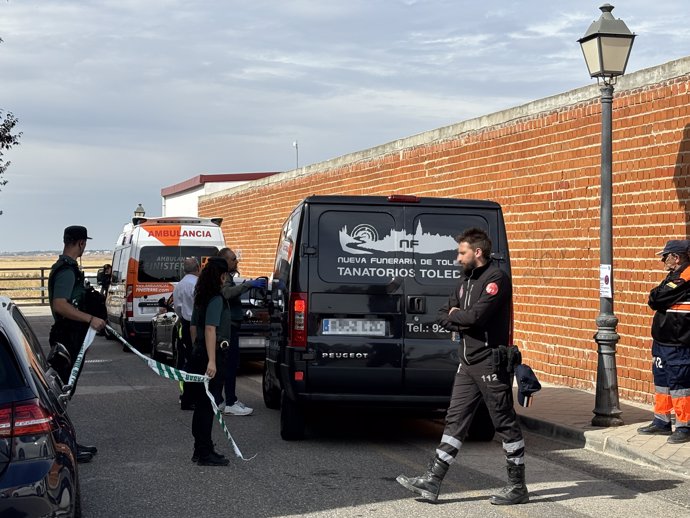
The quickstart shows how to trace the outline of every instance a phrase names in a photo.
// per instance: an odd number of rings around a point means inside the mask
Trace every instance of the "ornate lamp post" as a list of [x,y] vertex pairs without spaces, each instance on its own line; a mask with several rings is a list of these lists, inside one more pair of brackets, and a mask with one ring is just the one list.
[[134,217],[137,218],[143,218],[145,215],[145,210],[140,202],[134,212]]
[[608,3],[600,7],[602,14],[599,20],[592,23],[584,36],[579,40],[590,75],[603,83],[601,90],[602,119],[601,158],[600,235],[600,312],[596,319],[597,331],[594,338],[598,345],[598,360],[596,384],[596,398],[592,426],[619,426],[623,424],[620,414],[615,353],[619,336],[616,332],[618,320],[613,311],[614,294],[613,287],[612,191],[612,105],[614,86],[617,77],[624,74],[635,35],[631,32],[623,21],[615,19],[611,13],[614,7]]

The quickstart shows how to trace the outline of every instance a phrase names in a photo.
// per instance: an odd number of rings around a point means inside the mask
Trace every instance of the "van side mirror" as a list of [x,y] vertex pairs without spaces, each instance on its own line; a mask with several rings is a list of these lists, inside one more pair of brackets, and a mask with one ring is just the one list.
[[257,307],[263,307],[267,304],[269,286],[268,277],[262,276],[255,279],[265,279],[267,287],[265,289],[259,288],[250,288],[248,291],[248,298],[251,305]]

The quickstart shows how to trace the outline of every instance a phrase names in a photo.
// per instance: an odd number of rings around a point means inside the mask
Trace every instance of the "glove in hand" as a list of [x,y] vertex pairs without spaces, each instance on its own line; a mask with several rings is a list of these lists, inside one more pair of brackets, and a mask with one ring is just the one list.
[[245,281],[245,284],[252,288],[255,288],[266,289],[267,285],[267,283],[266,279],[252,279],[254,280],[249,280]]
[[447,330],[451,331],[454,330],[453,327],[452,323],[448,320],[447,315],[446,317],[442,317],[437,319],[437,323],[442,327]]

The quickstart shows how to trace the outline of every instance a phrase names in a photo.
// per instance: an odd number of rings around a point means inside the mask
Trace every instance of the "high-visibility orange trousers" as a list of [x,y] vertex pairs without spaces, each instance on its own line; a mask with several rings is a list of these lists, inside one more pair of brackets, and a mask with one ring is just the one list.
[[676,416],[676,427],[690,426],[690,347],[682,347],[664,346],[653,340],[652,350],[653,360],[653,372],[655,388],[655,398],[654,411],[655,419],[670,425],[672,411]]

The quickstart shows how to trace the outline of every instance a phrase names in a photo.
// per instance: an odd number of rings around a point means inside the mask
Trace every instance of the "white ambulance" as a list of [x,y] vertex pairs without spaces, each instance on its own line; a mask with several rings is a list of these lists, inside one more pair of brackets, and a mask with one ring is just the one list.
[[116,243],[112,261],[112,278],[106,301],[109,324],[133,344],[144,345],[150,342],[152,319],[158,312],[160,299],[169,297],[178,281],[184,276],[183,263],[185,258],[196,257],[201,265],[226,245],[221,228],[222,218],[179,217],[135,218],[125,226]]

